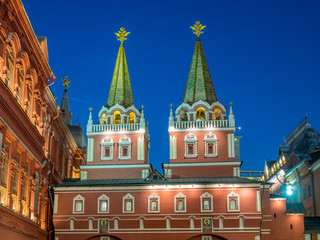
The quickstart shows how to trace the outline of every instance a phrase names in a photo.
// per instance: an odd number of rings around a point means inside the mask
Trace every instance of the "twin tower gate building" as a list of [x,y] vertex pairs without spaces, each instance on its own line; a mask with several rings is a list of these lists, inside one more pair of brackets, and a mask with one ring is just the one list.
[[286,213],[286,199],[269,194],[270,183],[240,177],[239,141],[241,137],[235,136],[235,120],[231,103],[229,110],[218,101],[205,57],[200,38],[204,26],[197,22],[192,28],[197,38],[182,104],[170,112],[168,129],[169,133],[170,162],[163,164],[164,175],[153,169],[148,159],[149,135],[143,109],[137,109],[134,105],[123,42],[129,33],[122,27],[116,35],[121,43],[116,61],[114,72],[106,105],[102,107],[98,115],[98,123],[94,123],[91,112],[87,126],[87,164],[81,166],[81,179],[66,179],[63,185],[54,186],[54,213],[53,218],[56,240],[74,239],[83,240],[88,239],[103,240],[126,239],[130,240],[169,239],[211,240],[218,239],[304,239],[303,215],[296,214],[290,215]]

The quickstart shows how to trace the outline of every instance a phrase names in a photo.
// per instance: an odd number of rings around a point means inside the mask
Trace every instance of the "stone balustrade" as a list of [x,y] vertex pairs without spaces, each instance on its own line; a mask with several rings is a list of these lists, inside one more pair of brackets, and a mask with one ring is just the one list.
[[199,129],[202,128],[222,128],[229,127],[229,120],[211,120],[209,121],[186,121],[174,122],[174,128],[179,129],[195,128]]

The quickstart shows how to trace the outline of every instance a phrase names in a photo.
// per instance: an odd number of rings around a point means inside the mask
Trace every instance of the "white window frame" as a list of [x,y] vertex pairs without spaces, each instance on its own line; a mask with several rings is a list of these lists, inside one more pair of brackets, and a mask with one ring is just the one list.
[[[123,213],[134,213],[134,206],[135,206],[134,202],[135,198],[130,194],[129,193],[123,197]],[[126,200],[129,200],[127,199],[132,200],[132,210],[130,211],[126,210]]]
[[[186,212],[187,210],[187,200],[185,195],[180,192],[180,193],[177,194],[174,198],[174,212]],[[184,205],[184,210],[178,210],[177,205],[177,199],[183,199]]]
[[[104,194],[102,195],[98,198],[98,203],[97,207],[98,213],[109,213],[109,197]],[[106,201],[107,203],[107,211],[101,211],[101,201]]]
[[[77,196],[73,198],[73,213],[76,214],[80,214],[84,213],[85,199],[84,197],[79,194]],[[82,201],[82,211],[76,211],[76,202],[79,202],[77,201]]]
[[[126,160],[131,159],[131,147],[132,143],[130,138],[125,135],[123,137],[119,139],[119,159],[122,160]],[[123,147],[124,147],[127,146],[128,148],[128,156],[123,157],[122,155],[122,151]]]
[[[206,134],[204,139],[205,147],[205,157],[217,157],[218,155],[218,150],[217,146],[218,144],[218,140],[215,134],[214,134],[210,132],[208,133],[210,134]],[[213,154],[209,154],[208,152],[208,148],[209,144],[210,144],[213,143],[215,148],[215,153]]]
[[165,169],[165,178],[172,178],[172,169]]
[[[239,194],[236,193],[232,191],[231,193],[227,195],[227,206],[228,212],[239,212],[240,210],[240,198]],[[230,198],[237,198],[237,209],[230,209]]]
[[[184,139],[185,151],[185,157],[188,158],[193,158],[197,157],[198,153],[197,148],[197,144],[198,140],[196,136],[197,135],[195,135],[190,132],[190,133],[186,135]],[[189,144],[193,144],[194,148],[193,150],[193,154],[188,154],[188,146]]]
[[[201,212],[213,212],[213,196],[207,192],[206,192],[200,196],[200,206]],[[210,208],[209,210],[205,210],[203,204],[203,199],[210,199]]]
[[[159,213],[160,211],[160,197],[156,194],[154,193],[149,196],[148,197],[148,212],[151,213]],[[152,210],[151,207],[151,202],[153,199],[157,199],[157,210]]]
[[[114,143],[112,138],[107,136],[104,139],[103,137],[101,144],[100,142],[101,148],[101,160],[112,160],[113,158],[113,149]],[[110,156],[108,157],[105,156],[105,152],[106,148],[110,148]]]

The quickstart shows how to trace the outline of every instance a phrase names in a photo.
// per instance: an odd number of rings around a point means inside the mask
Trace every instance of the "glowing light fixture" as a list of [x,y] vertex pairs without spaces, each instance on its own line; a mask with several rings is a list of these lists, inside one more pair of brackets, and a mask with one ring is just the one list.
[[293,190],[293,186],[291,185],[287,185],[286,188],[286,193],[289,197],[290,196],[293,194],[292,188]]

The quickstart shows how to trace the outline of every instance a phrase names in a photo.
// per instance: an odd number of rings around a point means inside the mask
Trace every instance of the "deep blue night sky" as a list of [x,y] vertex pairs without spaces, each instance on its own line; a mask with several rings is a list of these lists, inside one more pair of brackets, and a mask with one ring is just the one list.
[[202,42],[218,99],[223,104],[229,109],[229,102],[233,100],[233,107],[237,126],[241,126],[242,130],[237,130],[236,134],[243,136],[241,143],[242,170],[262,170],[266,159],[272,160],[277,157],[279,144],[283,143],[283,137],[288,135],[301,120],[308,114],[309,121],[316,130],[320,131],[319,91],[320,69],[320,1],[277,1],[236,0],[216,1],[104,1],[100,0],[82,1],[69,0],[65,1],[22,0],[36,34],[48,36],[49,62],[53,72],[57,77],[56,83],[52,86],[52,90],[57,97],[57,102],[60,106],[63,90],[61,78],[68,76],[71,82],[68,92],[74,123],[76,124],[78,116],[85,131],[89,112],[89,106],[93,108],[94,123],[98,122],[97,113],[106,102],[117,53],[120,43],[113,34],[123,27],[131,33],[124,43],[135,105],[138,109],[144,104],[151,137],[150,161],[159,171],[161,162],[169,162],[168,126],[169,108],[170,102],[176,108],[182,101],[196,38],[189,27],[199,20],[206,27],[201,37]]

